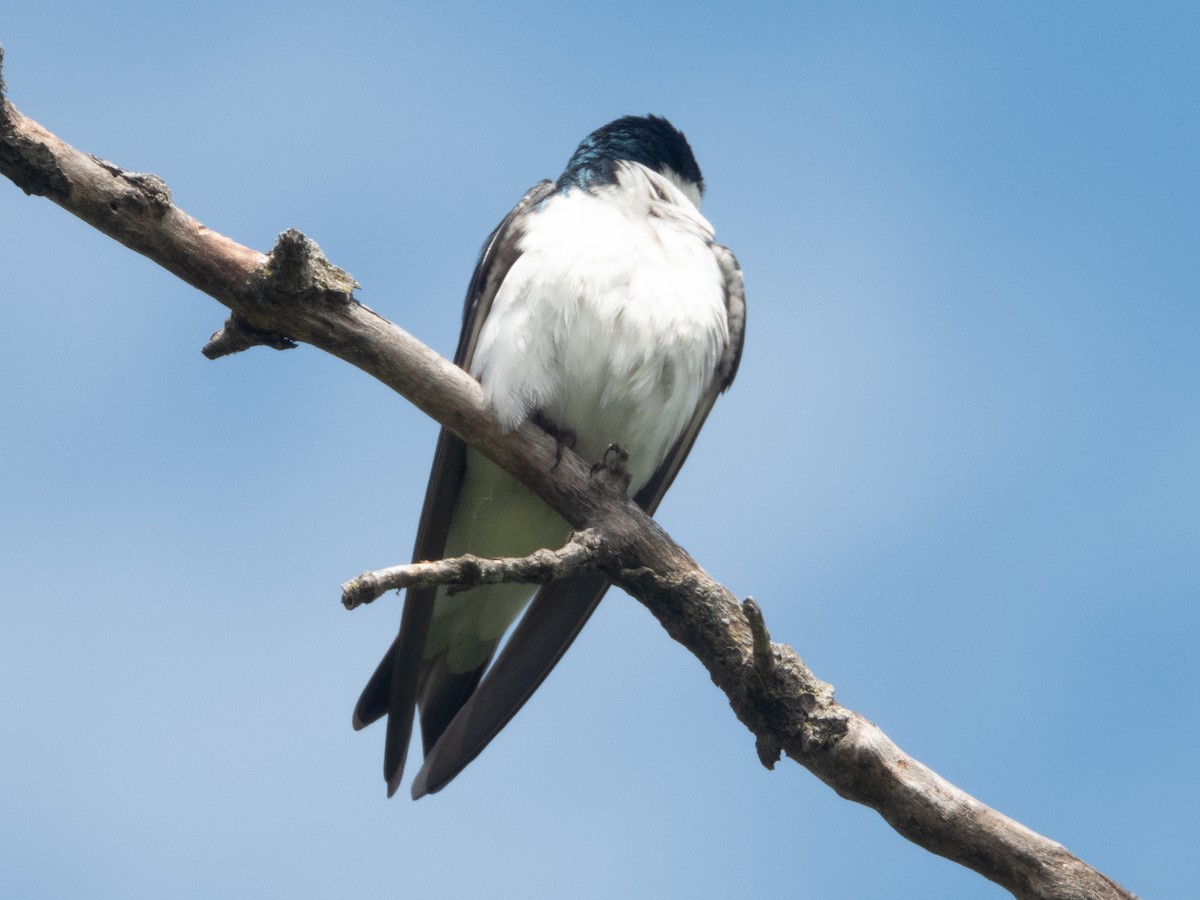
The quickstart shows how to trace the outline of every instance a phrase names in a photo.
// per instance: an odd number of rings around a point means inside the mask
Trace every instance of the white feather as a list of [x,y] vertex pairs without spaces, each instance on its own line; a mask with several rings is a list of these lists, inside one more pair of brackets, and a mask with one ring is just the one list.
[[628,451],[633,492],[648,480],[687,424],[713,378],[729,337],[723,277],[711,247],[713,229],[674,182],[636,163],[620,163],[617,182],[591,193],[578,189],[554,195],[529,219],[519,247],[521,253],[498,291],[479,338],[470,372],[481,381],[486,397],[505,427],[515,427],[538,409],[559,428],[575,434],[575,450],[586,460],[597,461],[613,441]]

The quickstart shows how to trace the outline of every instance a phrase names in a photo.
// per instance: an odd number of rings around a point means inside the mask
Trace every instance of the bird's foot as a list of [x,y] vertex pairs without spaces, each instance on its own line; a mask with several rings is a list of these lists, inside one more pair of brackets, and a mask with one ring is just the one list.
[[540,413],[534,415],[534,423],[549,435],[556,440],[556,455],[554,465],[550,468],[553,472],[561,462],[564,449],[574,449],[577,438],[574,432],[566,429],[561,429],[554,423]]
[[629,457],[629,453],[616,443],[611,443],[607,448],[601,460],[593,465],[590,473],[593,480],[607,482],[611,479],[615,479],[623,493],[627,490],[630,480],[630,476],[627,465]]

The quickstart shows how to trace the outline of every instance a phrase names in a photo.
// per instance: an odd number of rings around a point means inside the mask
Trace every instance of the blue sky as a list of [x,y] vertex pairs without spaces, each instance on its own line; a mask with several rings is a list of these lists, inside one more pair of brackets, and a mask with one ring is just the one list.
[[[713,576],[761,603],[771,629],[905,749],[982,800],[1058,841],[1145,897],[1186,896],[1200,877],[1196,700],[1200,575],[1200,23],[1191,4],[631,5],[129,3],[16,5],[0,19],[10,99],[80,149],[165,178],[180,206],[234,239],[266,251],[282,229],[300,228],[362,284],[361,299],[446,354],[453,350],[465,287],[481,240],[531,183],[557,174],[582,135],[622,113],[666,114],[689,135],[709,185],[705,212],[746,269],[750,326],[739,380],[719,404],[658,518]],[[704,671],[634,602],[614,591],[544,688],[486,753],[443,793],[417,803],[383,799],[380,730],[351,731],[350,708],[399,619],[396,598],[347,614],[337,585],[362,570],[403,560],[411,545],[436,427],[370,378],[309,348],[206,362],[198,350],[224,319],[220,306],[49,204],[0,183],[0,717],[0,895],[19,897],[706,897],[993,898],[1004,891],[899,839],[873,812],[845,802],[793,763],[768,773]]]

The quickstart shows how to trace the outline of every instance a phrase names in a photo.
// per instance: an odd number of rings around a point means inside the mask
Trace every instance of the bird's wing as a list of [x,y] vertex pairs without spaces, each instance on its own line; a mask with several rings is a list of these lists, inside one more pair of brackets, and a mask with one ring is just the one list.
[[[490,669],[430,750],[411,787],[414,800],[441,789],[475,758],[528,700],[573,642],[609,586],[608,580],[592,572],[551,583],[540,589]],[[648,514],[653,514],[687,456],[718,394],[729,387],[737,371],[744,341],[745,302],[742,272],[732,253],[722,245],[712,244],[724,281],[729,338],[712,383],[683,432],[649,481],[638,491],[634,499]]]
[[[353,725],[358,730],[388,714],[384,769],[390,796],[395,790],[402,775],[411,734],[425,646],[432,617],[436,588],[408,590],[399,633],[364,689],[354,710]],[[498,288],[520,252],[517,245],[521,234],[520,221],[527,211],[535,207],[554,191],[553,182],[546,180],[531,188],[486,240],[466,296],[463,324],[454,360],[460,367],[468,369],[478,337]],[[465,470],[466,444],[443,428],[439,436],[413,554],[414,561],[441,559],[444,553],[448,531]]]
[[637,492],[634,499],[648,514],[653,515],[667,490],[678,474],[719,394],[727,390],[733,381],[740,363],[744,341],[746,313],[743,274],[736,258],[726,247],[713,243],[711,247],[716,257],[724,280],[726,312],[729,333],[726,348],[718,364],[716,375],[708,390],[702,397],[689,423],[653,475]]
[[521,236],[520,224],[526,214],[535,209],[555,191],[554,181],[544,180],[531,188],[493,231],[485,243],[468,289],[464,306],[463,325],[454,362],[462,368],[468,369],[473,356],[477,340],[498,290],[521,251],[517,245]]

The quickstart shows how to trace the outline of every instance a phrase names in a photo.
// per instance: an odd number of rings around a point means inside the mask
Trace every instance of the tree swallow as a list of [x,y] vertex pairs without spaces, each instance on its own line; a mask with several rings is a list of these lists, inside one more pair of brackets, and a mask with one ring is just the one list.
[[[686,457],[713,403],[735,378],[743,343],[745,308],[741,270],[729,250],[713,242],[714,230],[699,210],[704,181],[688,142],[666,119],[652,116],[620,118],[585,137],[557,181],[543,181],[529,191],[487,239],[469,287],[455,362],[481,383],[486,401],[506,429],[531,419],[592,463],[614,442],[628,452],[629,492],[652,515]],[[537,589],[523,585],[486,585],[448,597],[445,588],[408,589],[399,634],[368,683],[353,713],[356,730],[387,715],[384,771],[390,797],[402,777],[415,711],[419,709],[425,761],[411,788],[414,799],[441,789],[475,758],[529,698],[576,637],[609,586],[604,577],[588,572]],[[413,556],[416,561],[458,556],[513,557],[560,546],[570,531],[569,525],[526,487],[443,428],[438,441]],[[528,603],[529,608],[490,668],[501,638]]]

